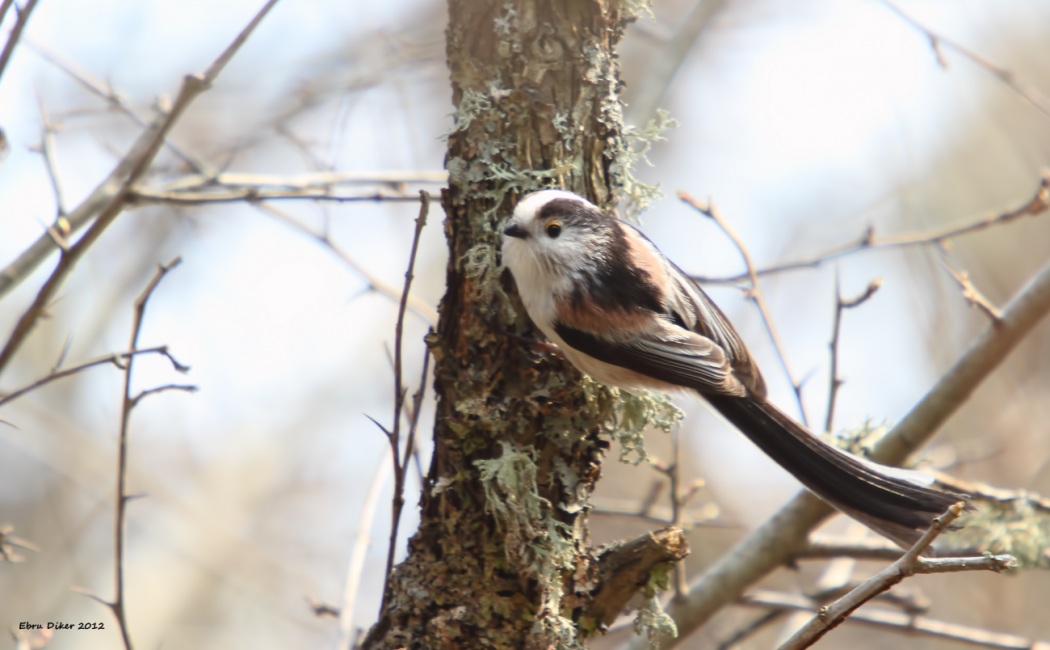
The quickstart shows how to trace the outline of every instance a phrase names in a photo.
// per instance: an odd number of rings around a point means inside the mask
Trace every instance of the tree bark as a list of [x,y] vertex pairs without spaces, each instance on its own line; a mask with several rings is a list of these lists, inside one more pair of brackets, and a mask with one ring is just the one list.
[[611,207],[624,180],[626,153],[623,137],[616,46],[630,17],[623,3],[610,0],[449,0],[447,55],[456,112],[445,164],[451,175],[443,199],[450,256],[438,330],[427,339],[435,361],[436,416],[433,457],[422,494],[420,530],[410,539],[407,559],[394,570],[380,617],[363,644],[365,648],[571,648],[612,620],[658,565],[683,557],[686,551],[680,531],[673,530],[601,553],[588,547],[587,504],[609,443],[603,436],[622,414],[614,393],[581,380],[578,372],[540,341],[499,262],[500,228],[518,198],[526,191],[555,186],[581,193],[600,206]]

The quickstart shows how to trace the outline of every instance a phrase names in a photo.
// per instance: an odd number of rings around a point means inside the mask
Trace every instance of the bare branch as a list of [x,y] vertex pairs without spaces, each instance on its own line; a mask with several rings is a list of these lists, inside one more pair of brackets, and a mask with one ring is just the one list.
[[934,52],[939,65],[946,69],[948,64],[942,48],[947,47],[959,53],[993,75],[1000,81],[1015,92],[1037,110],[1050,118],[1050,101],[1035,88],[1017,79],[1016,75],[1008,69],[999,66],[965,46],[930,29],[906,13],[889,0],[881,0],[884,5],[924,35],[928,40]]
[[[104,101],[108,107],[115,109],[127,116],[134,123],[143,128],[147,127],[151,120],[146,113],[131,106],[120,93],[105,81],[99,79],[75,62],[44,44],[27,37],[24,41],[25,46],[69,77],[90,93],[95,95]],[[204,176],[209,174],[208,167],[204,162],[192,156],[182,148],[171,141],[170,136],[164,140],[164,147],[195,171]]]
[[859,560],[876,560],[893,561],[899,558],[902,550],[896,545],[882,538],[852,539],[837,539],[825,537],[815,537],[791,556],[792,561],[808,559],[825,559],[841,557],[847,557]]
[[[40,147],[40,152],[44,159],[45,165],[51,184],[57,208],[56,223],[54,227],[62,228],[63,222],[68,226],[64,219],[65,211],[62,188],[55,149],[55,136],[58,126],[50,119],[43,102],[42,98],[38,98],[38,103],[42,126],[42,135]],[[65,237],[69,236],[70,232],[63,232]]]
[[179,363],[169,351],[167,345],[109,354],[94,358],[63,370],[54,369],[51,373],[21,388],[0,397],[0,407],[34,390],[54,381],[71,376],[93,367],[108,364],[112,364],[123,370],[126,366],[125,362],[133,356],[147,354],[158,354],[167,358],[172,364],[175,370],[183,373],[188,372],[189,367]]
[[390,596],[390,577],[393,569],[397,538],[404,501],[405,471],[411,452],[410,446],[414,444],[414,434],[406,447],[404,461],[399,460],[400,444],[400,428],[405,392],[404,388],[402,359],[404,320],[407,310],[409,293],[414,276],[414,268],[419,243],[429,212],[429,195],[424,191],[420,191],[419,196],[421,204],[414,231],[395,327],[394,354],[394,377],[395,399],[392,432],[388,437],[390,443],[394,474],[394,484],[392,500],[392,517],[384,576],[383,596],[380,611],[385,607]]
[[[847,624],[865,624],[885,629],[895,630],[907,634],[915,634],[946,639],[973,646],[1007,650],[1050,650],[1050,643],[959,624],[951,623],[922,616],[915,616],[905,612],[875,607],[866,607],[853,613],[847,620]],[[766,590],[757,590],[739,599],[739,604],[769,608],[775,611],[813,611],[815,606],[812,600],[802,595]]]
[[[1033,196],[1018,207],[961,224],[924,232],[908,232],[880,237],[870,227],[858,238],[853,241],[838,245],[818,254],[756,270],[755,274],[759,277],[788,271],[815,268],[835,259],[856,253],[879,249],[891,249],[930,245],[997,226],[1009,224],[1025,216],[1037,216],[1044,213],[1050,205],[1050,172],[1044,172]],[[694,280],[709,284],[733,284],[749,279],[749,272],[720,277],[691,276]]]
[[603,550],[598,556],[598,584],[588,606],[587,617],[609,626],[616,619],[626,606],[629,600],[638,593],[639,585],[645,584],[655,567],[669,563],[678,563],[688,555],[689,551],[685,536],[682,530],[674,526],[670,526],[628,541],[618,543]]
[[352,194],[335,192],[330,188],[286,189],[258,188],[246,187],[229,189],[218,187],[213,190],[194,192],[189,191],[169,192],[145,188],[136,188],[128,199],[137,205],[167,204],[174,205],[204,205],[218,203],[269,201],[278,200],[306,200],[342,203],[363,202],[414,202],[419,200],[417,194],[385,190],[377,190]]
[[830,351],[829,390],[828,404],[825,422],[824,430],[828,432],[832,431],[835,406],[838,392],[844,382],[838,375],[839,343],[843,311],[854,308],[862,304],[872,297],[881,286],[881,279],[877,279],[870,282],[863,293],[853,299],[843,299],[838,276],[836,273],[836,305],[832,330],[832,338],[829,344]]
[[[36,298],[20,319],[0,355],[0,373],[29,334],[46,306],[84,253],[125,209],[130,190],[146,173],[170,131],[197,97],[210,88],[219,73],[258,23],[279,0],[269,0],[224,52],[217,58],[203,75],[187,75],[171,107],[160,111],[148,128],[139,136],[127,154],[110,174],[89,197],[68,215],[71,233],[93,221],[80,240],[61,255],[55,269],[38,293]],[[0,273],[0,297],[28,275],[54,248],[48,236],[40,238]]]
[[16,21],[9,34],[8,39],[0,55],[0,77],[1,79],[13,54],[15,48],[29,20],[30,16],[37,4],[39,0],[28,0],[24,6],[20,7],[16,2],[8,3],[5,2],[0,13],[0,17],[5,15],[10,6],[14,6],[16,14]]
[[705,216],[712,219],[734,244],[743,259],[747,270],[745,276],[748,280],[749,285],[745,292],[748,297],[752,299],[759,311],[762,320],[782,368],[793,390],[802,423],[808,427],[808,420],[802,397],[802,382],[796,379],[790,367],[782,342],[776,329],[759,286],[757,272],[749,253],[742,240],[725,219],[711,200],[706,205],[685,192],[678,191],[679,198]]
[[[130,416],[133,409],[142,395],[133,399],[131,392],[132,371],[135,356],[128,357],[124,374],[124,385],[118,447],[117,470],[117,488],[115,530],[115,598],[111,604],[111,608],[117,620],[125,648],[129,650],[133,648],[127,623],[124,593],[124,532],[126,523],[127,505],[129,498],[126,487],[127,477],[127,455]],[[129,346],[129,350],[136,350],[146,306],[151,295],[167,273],[181,263],[181,259],[177,257],[167,265],[161,265],[142,293],[135,301],[133,321]]]
[[957,270],[951,266],[945,257],[942,257],[941,262],[943,266],[953,278],[962,290],[962,295],[971,306],[976,308],[981,311],[993,321],[998,321],[1001,317],[1001,310],[990,301],[973,283],[969,276],[969,272]]
[[132,399],[132,408],[138,405],[140,401],[149,396],[163,392],[172,391],[179,391],[183,392],[194,393],[198,391],[199,387],[195,385],[185,384],[167,384],[143,390]]
[[835,602],[820,608],[818,614],[780,646],[780,650],[799,650],[809,647],[842,622],[855,610],[868,601],[910,576],[923,573],[936,573],[958,571],[987,570],[999,572],[1012,568],[1017,564],[1009,555],[962,558],[930,559],[921,557],[934,540],[946,530],[963,512],[965,504],[961,502],[950,507],[946,513],[934,519],[933,523],[926,533],[894,563],[876,574]]

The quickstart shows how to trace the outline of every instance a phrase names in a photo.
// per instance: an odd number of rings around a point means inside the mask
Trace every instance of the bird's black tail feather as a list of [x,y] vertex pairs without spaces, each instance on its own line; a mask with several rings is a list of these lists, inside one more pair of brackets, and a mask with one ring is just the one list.
[[887,467],[858,458],[823,441],[767,401],[729,396],[705,396],[711,405],[776,462],[795,477],[812,492],[835,507],[905,547],[912,545],[931,524],[933,518],[942,514],[954,503],[966,500],[966,495],[941,491],[930,487],[933,479],[919,472]]

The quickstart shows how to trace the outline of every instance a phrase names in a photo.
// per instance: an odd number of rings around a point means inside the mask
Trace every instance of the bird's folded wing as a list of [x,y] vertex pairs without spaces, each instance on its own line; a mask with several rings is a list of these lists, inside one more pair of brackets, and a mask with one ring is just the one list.
[[606,363],[627,369],[670,384],[707,393],[741,396],[746,394],[746,389],[733,374],[722,348],[709,339],[669,323],[648,332],[639,332],[627,342],[610,341],[583,330],[577,329],[560,322],[555,322],[554,327],[559,337],[572,348]]

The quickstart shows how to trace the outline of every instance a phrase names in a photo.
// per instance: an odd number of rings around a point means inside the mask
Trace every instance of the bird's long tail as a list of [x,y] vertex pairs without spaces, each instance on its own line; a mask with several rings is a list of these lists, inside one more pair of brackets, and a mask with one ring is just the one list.
[[856,457],[825,442],[766,400],[724,396],[706,396],[711,405],[769,456],[820,498],[904,547],[910,547],[931,524],[933,518],[942,514],[954,503],[966,500],[966,495],[941,491],[931,487],[934,479],[920,472],[884,466]]

